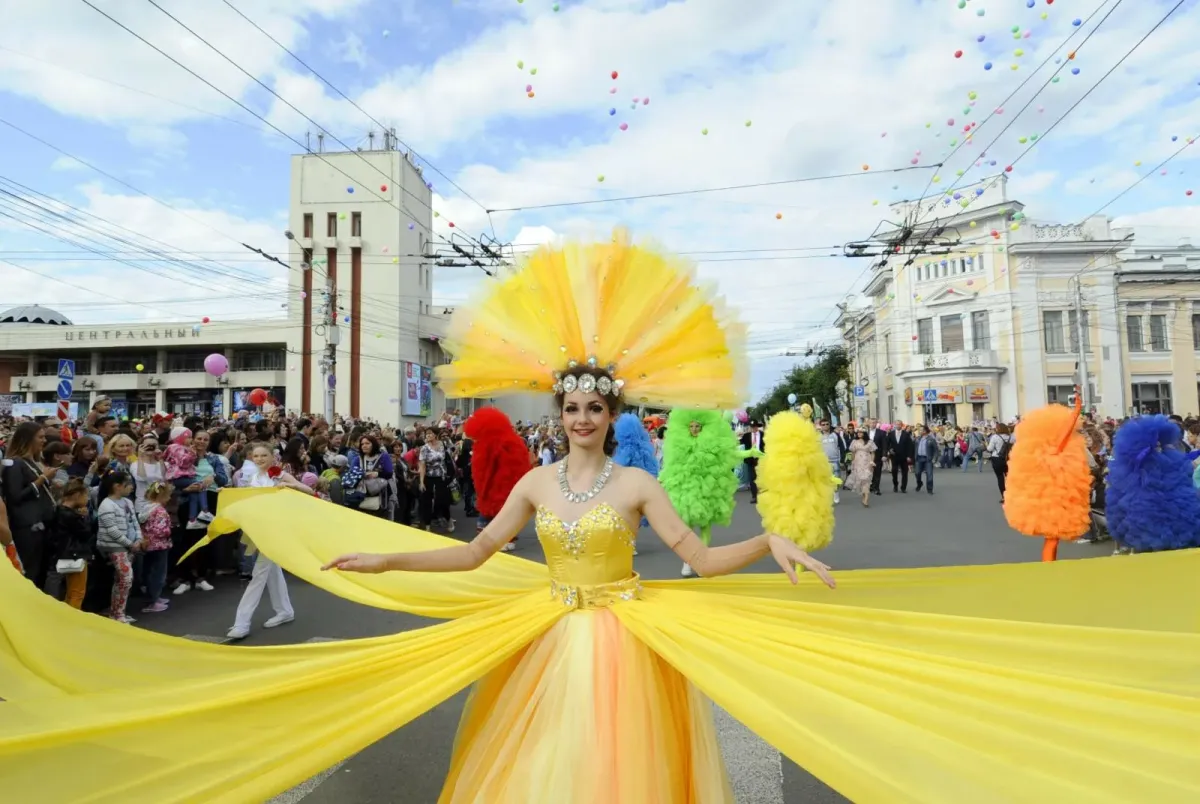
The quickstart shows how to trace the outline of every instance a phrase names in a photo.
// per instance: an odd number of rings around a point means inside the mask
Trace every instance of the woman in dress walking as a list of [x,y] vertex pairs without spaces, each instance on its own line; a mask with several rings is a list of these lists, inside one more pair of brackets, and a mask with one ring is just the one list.
[[856,434],[855,440],[851,443],[849,451],[852,459],[849,475],[846,485],[848,489],[860,492],[863,507],[869,507],[869,497],[872,477],[874,469],[874,454],[877,449],[876,444],[869,440],[868,431],[860,429]]

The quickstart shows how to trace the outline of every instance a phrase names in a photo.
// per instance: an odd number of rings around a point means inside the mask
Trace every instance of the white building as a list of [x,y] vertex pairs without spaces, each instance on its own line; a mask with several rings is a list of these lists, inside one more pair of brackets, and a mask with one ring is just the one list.
[[[216,413],[225,415],[245,407],[249,391],[261,387],[283,405],[287,405],[287,340],[277,323],[246,322],[197,324],[175,322],[77,325],[61,314],[40,306],[24,306],[0,313],[0,396],[5,407],[26,403],[54,403],[57,399],[59,359],[74,360],[75,375],[71,399],[84,414],[99,395],[111,397],[117,415],[144,416],[157,411],[180,413]],[[220,379],[204,372],[204,358],[215,352],[224,353],[231,369]]]
[[[1123,343],[1117,279],[1132,231],[1112,229],[1103,215],[1069,226],[1033,221],[1025,216],[1024,205],[1007,197],[1007,179],[1002,176],[960,189],[960,199],[950,197],[922,215],[914,215],[914,201],[893,205],[892,219],[937,220],[918,225],[903,250],[876,267],[864,291],[864,304],[849,308],[838,318],[845,344],[854,361],[855,384],[863,389],[856,414],[915,422],[944,419],[963,424],[986,419],[1007,420],[1052,401],[1065,402],[1080,377],[1075,282],[1081,284],[1083,344],[1092,406],[1102,416],[1122,416],[1128,411],[1131,385]],[[955,244],[941,249],[912,251],[923,235],[939,229],[942,241]],[[1149,293],[1162,295],[1166,283],[1159,282]],[[1172,367],[1155,363],[1150,369],[1170,373]],[[889,235],[895,243],[900,235],[898,229]],[[1185,397],[1194,403],[1196,388]]]

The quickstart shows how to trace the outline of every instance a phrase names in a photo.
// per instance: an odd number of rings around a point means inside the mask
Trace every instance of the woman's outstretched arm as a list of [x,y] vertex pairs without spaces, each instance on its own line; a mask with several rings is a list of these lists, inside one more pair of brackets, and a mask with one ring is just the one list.
[[778,535],[765,533],[734,544],[717,547],[707,547],[679,517],[663,487],[649,474],[638,470],[642,512],[662,541],[701,576],[710,577],[733,573],[768,555],[772,556],[794,585],[798,580],[794,566],[798,564],[814,572],[831,589],[836,585],[827,565],[815,559],[790,541]]
[[387,554],[354,553],[341,556],[326,564],[322,569],[369,573],[393,571],[440,572],[468,571],[477,568],[509,542],[529,520],[535,511],[529,496],[530,474],[526,474],[515,486],[497,516],[469,543],[435,550]]

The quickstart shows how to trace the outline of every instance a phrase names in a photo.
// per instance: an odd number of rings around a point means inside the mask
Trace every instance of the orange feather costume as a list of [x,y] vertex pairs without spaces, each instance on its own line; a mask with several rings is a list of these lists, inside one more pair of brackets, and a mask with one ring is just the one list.
[[1078,428],[1080,405],[1078,397],[1074,410],[1058,404],[1052,404],[1032,412],[1018,424],[1010,454],[1004,506],[1005,516],[1010,526],[1025,535],[1044,539],[1043,561],[1055,561],[1059,539],[1075,540],[1088,530],[1092,478],[1088,464],[1086,443]]

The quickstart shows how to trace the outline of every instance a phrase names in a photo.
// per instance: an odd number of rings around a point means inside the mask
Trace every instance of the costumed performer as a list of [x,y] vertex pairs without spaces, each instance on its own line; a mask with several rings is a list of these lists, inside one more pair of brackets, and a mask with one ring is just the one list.
[[[711,532],[714,525],[728,526],[731,522],[738,482],[734,469],[741,458],[736,439],[727,418],[719,411],[688,408],[678,408],[670,412],[663,447],[663,466],[658,478],[678,515],[689,529],[698,530],[701,542],[707,547],[711,542]],[[685,559],[681,571],[682,577],[691,577],[696,573],[693,565]]]
[[1056,561],[1059,540],[1076,540],[1090,529],[1091,472],[1089,467],[1086,442],[1079,428],[1081,397],[1077,389],[1074,409],[1058,404],[1051,404],[1033,411],[1020,421],[1008,458],[1009,466],[1003,508],[1008,524],[1023,535],[1043,539],[1042,561]]
[[[263,801],[376,742],[474,682],[442,802],[730,802],[707,698],[852,801],[984,801],[1191,802],[1200,798],[1195,759],[1200,668],[1196,579],[1200,551],[1136,555],[1126,559],[846,572],[833,594],[824,587],[825,567],[776,535],[709,549],[679,520],[662,488],[640,470],[608,466],[603,449],[617,390],[632,404],[734,406],[743,395],[738,347],[710,295],[692,285],[682,264],[620,241],[596,246],[544,248],[455,316],[458,349],[444,388],[455,397],[559,388],[570,452],[566,462],[526,474],[498,516],[470,546],[280,488],[226,488],[212,532],[246,531],[276,563],[316,586],[353,602],[448,621],[404,632],[331,643],[237,648],[200,643],[127,627],[65,607],[0,565],[0,777],[12,801]],[[631,525],[641,515],[704,575],[722,574],[772,552],[790,574],[793,558],[816,572],[789,579],[779,573],[640,583],[632,568]],[[547,564],[496,553],[511,533],[536,515]],[[396,779],[427,770],[427,759],[397,756]],[[372,553],[336,557],[349,541]],[[320,572],[322,564],[361,570],[401,572]]]
[[[653,426],[653,421],[640,421],[636,415],[631,413],[622,413],[614,423],[613,430],[615,442],[613,453],[613,462],[620,466],[639,468],[657,479],[660,469],[659,462],[649,433],[646,429],[647,425]],[[644,516],[639,523],[642,528],[649,524]],[[634,556],[638,554],[635,541]]]
[[[228,638],[238,640],[246,638],[250,633],[253,616],[260,603],[265,589],[275,613],[263,623],[263,627],[272,628],[295,621],[295,613],[291,604],[284,573],[280,566],[265,555],[259,554],[255,561],[251,576],[237,607],[234,624],[227,633]],[[248,457],[241,470],[241,483],[243,487],[256,488],[280,487],[301,491],[307,494],[316,494],[315,488],[310,488],[276,466],[273,452],[267,443],[258,442],[251,445]],[[244,536],[248,555],[253,555],[256,547],[248,536]]]
[[[472,441],[471,479],[474,486],[478,511],[477,532],[481,532],[500,511],[515,485],[530,469],[529,453],[524,441],[516,432],[513,424],[504,412],[494,407],[486,407],[478,410],[467,419],[464,425],[464,434]],[[500,548],[506,552],[514,551],[517,536]]]
[[1200,547],[1200,500],[1192,481],[1193,469],[1189,454],[1182,449],[1182,435],[1180,426],[1162,414],[1128,419],[1116,430],[1113,440],[1113,453],[1108,465],[1108,487],[1106,501],[1107,522],[1110,533],[1119,544],[1135,552],[1152,552]]
[[815,551],[830,545],[834,532],[833,496],[841,482],[830,471],[830,461],[823,450],[821,437],[812,425],[812,407],[803,403],[799,412],[785,411],[772,416],[767,423],[765,438],[770,440],[772,449],[761,458],[758,470],[760,489],[758,507],[765,531],[781,534],[808,551]]

